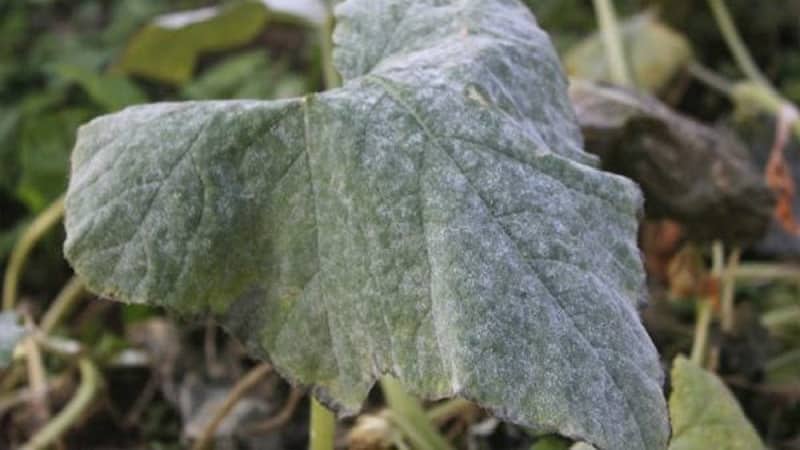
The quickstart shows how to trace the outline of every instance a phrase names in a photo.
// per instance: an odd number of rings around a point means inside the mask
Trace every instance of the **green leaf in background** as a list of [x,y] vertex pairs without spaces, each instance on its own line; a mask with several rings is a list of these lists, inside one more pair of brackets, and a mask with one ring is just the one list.
[[0,5],[0,100],[6,101],[18,98],[19,92],[10,92],[15,79],[18,78],[22,70],[23,63],[15,53],[19,51],[19,48],[27,35],[27,17],[22,8],[13,8],[9,11],[4,12]]
[[114,53],[113,49],[101,46],[95,40],[83,35],[68,33],[63,34],[54,32],[46,34],[37,39],[33,47],[27,55],[27,64],[39,70],[46,69],[62,64],[80,67],[87,71],[99,72],[111,59]]
[[169,3],[162,0],[139,0],[135,1],[113,1],[110,6],[109,16],[109,24],[101,31],[101,40],[108,46],[116,47],[124,43],[128,39],[144,24],[150,19],[159,14],[164,13],[169,6]]
[[186,85],[181,91],[182,97],[192,100],[219,99],[256,99],[296,97],[306,92],[307,81],[304,77],[290,73],[285,64],[271,62],[263,50],[255,50],[229,57],[206,71]]
[[209,69],[193,80],[182,89],[182,96],[187,99],[195,100],[208,99],[268,98],[272,89],[270,77],[270,61],[264,50],[254,50],[227,58]]
[[112,112],[134,104],[147,102],[146,94],[134,83],[125,76],[117,74],[100,74],[80,67],[67,64],[59,64],[52,69],[60,80],[69,83],[75,83],[85,91],[94,103],[103,108],[105,112]]
[[19,323],[19,317],[14,313],[4,312],[0,314],[0,369],[7,368],[12,359],[14,349],[19,341],[24,337],[26,330]]
[[672,373],[672,392],[669,402],[673,434],[669,450],[706,450],[712,447],[716,450],[761,450],[764,446],[753,427],[745,416],[734,396],[716,375],[705,370],[680,355],[674,362]]
[[[627,51],[634,77],[639,87],[652,92],[658,91],[667,85],[679,71],[684,69],[691,59],[692,51],[688,40],[682,35],[658,21],[653,13],[644,13],[628,19],[620,26],[623,42]],[[564,63],[568,74],[573,77],[596,81],[611,81],[608,63],[601,37],[597,32],[567,52],[564,58]]]
[[270,18],[275,20],[312,25],[322,25],[326,16],[326,8],[320,0],[250,0],[224,5],[162,15],[156,18],[132,38],[117,68],[125,73],[151,78],[159,81],[180,85],[190,80],[198,57],[203,52],[225,50],[245,44],[255,38]]
[[16,223],[13,227],[0,228],[0,260],[4,260],[6,256],[10,254],[17,242],[17,241],[24,231],[25,227],[29,225],[29,221],[21,220]]
[[200,53],[210,51],[218,51],[242,45],[252,40],[260,32],[267,20],[267,9],[259,2],[245,1],[216,7],[210,7],[158,16],[132,38],[117,67],[122,72],[180,85],[189,80],[193,74],[196,61]]
[[0,106],[0,191],[11,191],[16,183],[18,166],[16,139],[17,131],[17,126],[19,122],[20,114],[18,109],[12,106]]
[[82,126],[72,159],[72,175],[66,203],[66,255],[80,276],[98,293],[128,302],[161,305],[192,316],[215,315],[259,357],[270,359],[279,371],[299,384],[313,385],[317,398],[344,413],[356,412],[377,378],[390,373],[410,392],[430,399],[459,395],[477,402],[503,418],[542,433],[557,433],[591,443],[604,450],[663,450],[669,433],[659,357],[640,321],[636,308],[643,297],[644,274],[636,242],[641,195],[634,182],[596,169],[597,160],[581,150],[581,137],[566,92],[566,81],[549,40],[522,3],[504,0],[350,0],[338,6],[335,61],[346,82],[342,88],[291,100],[166,103],[133,107]]
[[3,59],[13,54],[14,50],[25,40],[28,34],[28,17],[24,8],[17,6],[10,6],[10,11],[4,11],[0,16],[0,35],[3,39],[0,39],[0,59]]
[[43,209],[66,188],[66,179],[70,149],[73,145],[76,130],[79,125],[94,115],[91,111],[83,108],[68,108],[52,112],[47,112],[24,121],[21,126],[19,142],[19,161],[21,172],[21,177],[16,189],[18,198],[33,212]]

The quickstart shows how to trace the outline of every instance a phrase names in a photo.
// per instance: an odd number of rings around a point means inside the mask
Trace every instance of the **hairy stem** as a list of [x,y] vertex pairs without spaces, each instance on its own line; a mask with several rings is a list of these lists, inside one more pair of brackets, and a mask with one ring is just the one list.
[[593,0],[607,59],[609,63],[611,78],[614,83],[623,86],[633,86],[633,83],[625,56],[624,48],[615,10],[613,5],[612,0]]
[[321,404],[312,396],[311,399],[310,439],[309,450],[334,450],[335,421],[335,417],[331,411]]
[[29,254],[34,246],[55,224],[59,223],[64,213],[64,197],[63,195],[57,199],[45,210],[37,216],[34,220],[26,229],[12,251],[5,273],[3,291],[3,309],[8,311],[14,308],[16,301],[17,291],[20,275]]

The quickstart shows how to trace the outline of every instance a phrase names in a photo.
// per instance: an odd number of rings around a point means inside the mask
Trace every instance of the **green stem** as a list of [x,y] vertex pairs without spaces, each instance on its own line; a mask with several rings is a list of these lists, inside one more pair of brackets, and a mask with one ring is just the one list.
[[734,87],[734,83],[717,74],[697,61],[691,61],[688,66],[688,70],[689,74],[702,83],[724,95],[730,97],[733,95]]
[[66,406],[49,422],[35,433],[27,443],[23,446],[21,450],[35,450],[47,448],[57,441],[69,428],[79,420],[91,403],[101,384],[100,373],[92,361],[87,357],[82,357],[79,361],[79,369],[81,377],[81,383],[76,393]]
[[36,243],[41,239],[44,234],[60,221],[64,213],[64,197],[63,195],[57,199],[45,210],[36,217],[33,222],[29,225],[12,251],[5,274],[3,290],[3,309],[8,311],[13,309],[15,305],[20,274],[30,252]]
[[324,82],[326,89],[331,89],[340,86],[341,82],[340,77],[333,64],[333,48],[332,35],[335,19],[331,11],[328,11],[327,17],[320,31],[320,41]]
[[32,409],[35,417],[43,423],[50,417],[50,409],[47,394],[47,374],[39,347],[33,334],[34,330],[32,318],[26,314],[25,320],[28,329],[32,334],[25,338],[24,344],[26,365],[28,374],[28,383],[31,389],[33,395],[31,403]]
[[[726,89],[725,93],[739,105],[746,105],[778,117],[787,112],[797,114],[797,108],[793,103],[782,97],[756,64],[739,33],[724,0],[707,0],[725,41],[738,67],[748,78],[750,82],[740,82],[735,84],[732,89]],[[794,119],[792,125],[795,136],[800,139],[800,120]],[[696,72],[700,79],[706,81],[701,72]]]
[[717,280],[719,280],[723,274],[725,257],[724,259],[724,248],[723,243],[719,240],[715,240],[712,244],[712,256],[711,275]]
[[[709,329],[711,324],[713,303],[711,298],[703,298],[698,301],[697,307],[698,309],[695,324],[694,340],[691,351],[691,360],[699,366],[702,366],[707,352]],[[720,281],[724,266],[724,248],[722,242],[717,240],[712,243],[712,264],[711,275],[713,279]]]
[[735,292],[735,273],[741,257],[741,247],[735,247],[730,254],[727,265],[724,272],[722,281],[721,304],[721,328],[724,333],[731,333],[735,325],[734,302]]
[[380,384],[388,405],[391,411],[391,418],[406,435],[411,442],[413,447],[419,450],[452,450],[453,447],[449,444],[434,426],[419,401],[408,393],[396,379],[386,376],[381,379]]
[[309,450],[334,450],[335,417],[331,411],[321,404],[312,396],[311,401],[310,439]]
[[788,369],[790,370],[800,364],[800,349],[795,349],[770,360],[766,362],[765,366],[764,366],[767,373],[773,373],[779,371]]
[[62,289],[51,304],[41,321],[40,330],[45,335],[50,333],[53,329],[70,310],[77,300],[79,300],[85,292],[84,283],[75,275]]
[[593,0],[601,34],[606,54],[610,67],[611,78],[614,83],[623,86],[633,86],[633,82],[631,78],[624,51],[623,43],[619,27],[615,10],[611,0]]
[[427,412],[428,418],[435,423],[439,423],[444,422],[469,410],[476,407],[475,404],[467,400],[460,398],[453,398],[431,408]]
[[[787,108],[796,112],[796,106],[784,98],[770,87],[756,82],[742,82],[736,83],[732,91],[731,97],[738,105],[747,105],[758,111],[762,111],[777,117],[786,112],[783,111]],[[800,120],[794,120],[791,126],[796,137],[800,140]]]
[[734,274],[738,281],[748,281],[755,282],[779,280],[800,283],[800,266],[793,264],[769,263],[741,263],[736,269]]
[[757,66],[742,39],[737,29],[724,0],[707,0],[727,45],[740,69],[751,81],[758,83],[775,92],[770,83]]
[[762,315],[761,322],[770,332],[776,334],[781,332],[780,330],[785,327],[791,327],[800,322],[800,306],[793,305],[782,308],[773,309]]
[[691,361],[701,367],[703,364],[708,342],[708,334],[711,321],[712,304],[710,300],[706,298],[698,301],[698,309],[693,343],[691,353]]

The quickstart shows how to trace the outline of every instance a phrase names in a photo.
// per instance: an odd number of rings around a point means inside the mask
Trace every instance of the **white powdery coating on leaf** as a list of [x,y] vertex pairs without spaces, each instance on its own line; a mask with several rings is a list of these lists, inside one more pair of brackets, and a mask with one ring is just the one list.
[[431,399],[457,395],[473,399],[503,418],[544,432],[555,432],[591,443],[603,450],[659,450],[666,447],[668,429],[658,357],[635,311],[643,296],[644,274],[635,240],[642,195],[632,181],[597,170],[594,158],[582,152],[580,135],[566,93],[566,82],[551,44],[528,11],[513,0],[351,0],[338,6],[335,61],[346,79],[343,88],[285,102],[205,102],[142,106],[94,121],[81,130],[73,161],[66,216],[68,258],[94,290],[124,300],[161,304],[187,314],[215,314],[258,355],[272,360],[279,371],[296,382],[315,385],[315,395],[346,414],[355,412],[378,377],[391,372],[411,391]]

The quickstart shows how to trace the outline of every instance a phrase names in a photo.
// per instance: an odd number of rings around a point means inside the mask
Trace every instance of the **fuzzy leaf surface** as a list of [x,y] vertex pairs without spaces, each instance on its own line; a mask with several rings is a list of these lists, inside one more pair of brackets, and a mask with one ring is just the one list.
[[67,200],[65,254],[94,291],[124,301],[163,305],[186,315],[215,315],[259,357],[270,359],[278,370],[294,382],[313,385],[316,397],[345,414],[356,412],[378,376],[391,373],[407,390],[430,399],[460,395],[479,403],[499,416],[542,433],[557,433],[591,443],[601,449],[652,450],[665,448],[669,431],[657,353],[640,322],[636,308],[643,296],[644,275],[635,240],[642,197],[634,183],[596,168],[596,159],[582,151],[580,133],[566,94],[566,82],[551,43],[524,6],[510,0],[426,1],[398,0],[353,0],[338,4],[334,60],[346,83],[338,89],[285,101],[224,101],[157,104],[132,108],[94,120],[80,130]]

